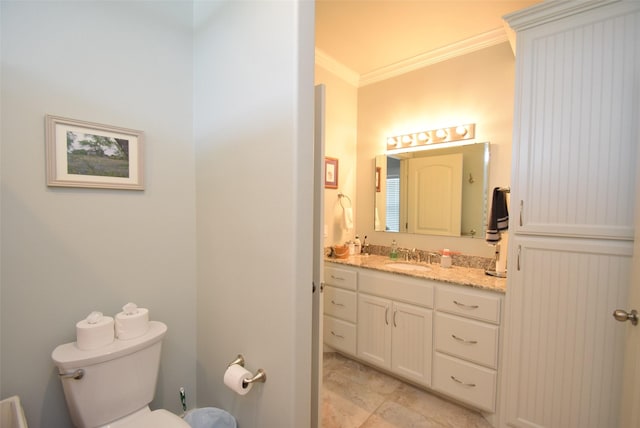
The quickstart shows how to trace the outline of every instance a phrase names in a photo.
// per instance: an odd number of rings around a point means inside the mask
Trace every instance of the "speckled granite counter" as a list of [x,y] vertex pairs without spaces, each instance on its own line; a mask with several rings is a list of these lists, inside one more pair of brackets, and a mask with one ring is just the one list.
[[355,255],[345,259],[331,258],[325,258],[326,262],[376,270],[415,277],[484,289],[501,293],[505,293],[506,289],[506,278],[499,278],[487,275],[483,269],[454,266],[450,268],[442,268],[439,264],[412,263],[427,266],[431,269],[425,272],[419,271],[402,271],[386,266],[391,263],[411,263],[400,260],[392,260],[388,257],[376,255]]

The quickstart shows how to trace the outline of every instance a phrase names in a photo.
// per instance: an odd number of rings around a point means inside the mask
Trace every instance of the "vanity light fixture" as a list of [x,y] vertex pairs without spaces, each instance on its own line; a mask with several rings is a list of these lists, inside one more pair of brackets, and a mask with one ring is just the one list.
[[423,131],[395,136],[387,138],[387,151],[397,151],[410,148],[417,150],[427,148],[432,148],[427,146],[433,146],[435,149],[439,144],[446,143],[454,143],[450,145],[458,145],[468,143],[464,140],[471,140],[475,139],[475,124],[467,124],[457,126],[441,128],[427,131]]

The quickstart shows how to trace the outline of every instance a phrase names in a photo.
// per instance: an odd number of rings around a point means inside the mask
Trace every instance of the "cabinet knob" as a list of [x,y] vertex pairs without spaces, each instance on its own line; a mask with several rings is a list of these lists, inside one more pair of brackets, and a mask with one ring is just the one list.
[[630,321],[634,326],[638,324],[638,312],[634,309],[629,312],[621,309],[618,309],[613,312],[613,316],[616,320],[621,322]]

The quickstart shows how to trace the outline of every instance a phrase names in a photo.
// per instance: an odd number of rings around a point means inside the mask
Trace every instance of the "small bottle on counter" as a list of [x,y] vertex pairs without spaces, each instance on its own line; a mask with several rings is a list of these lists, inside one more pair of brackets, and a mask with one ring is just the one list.
[[397,259],[398,255],[398,248],[396,240],[392,240],[391,246],[390,257],[392,259]]
[[358,255],[359,254],[361,253],[361,247],[362,245],[358,235],[355,236],[354,245],[354,254]]
[[452,261],[451,254],[449,249],[443,249],[441,259],[441,267],[446,268],[450,268],[452,265]]

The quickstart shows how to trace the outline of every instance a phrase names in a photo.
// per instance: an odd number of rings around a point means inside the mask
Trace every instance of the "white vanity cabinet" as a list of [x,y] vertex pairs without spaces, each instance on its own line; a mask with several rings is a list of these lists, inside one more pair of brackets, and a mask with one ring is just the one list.
[[387,371],[413,383],[430,388],[481,410],[495,413],[500,359],[499,353],[503,300],[502,293],[427,279],[363,268],[328,263],[325,269],[324,308],[324,342],[332,348]]
[[496,408],[500,327],[502,296],[496,293],[464,287],[443,284],[436,287],[434,330],[433,388],[450,396],[484,410],[494,412]]
[[323,339],[325,344],[339,351],[355,356],[356,352],[357,286],[357,274],[355,270],[330,266],[326,266],[324,271],[325,283],[323,293],[323,306],[324,310],[323,329]]
[[358,338],[358,358],[390,371],[419,384],[427,386],[431,386],[433,282],[403,276],[367,270],[362,270],[359,277],[358,312],[357,334]]

